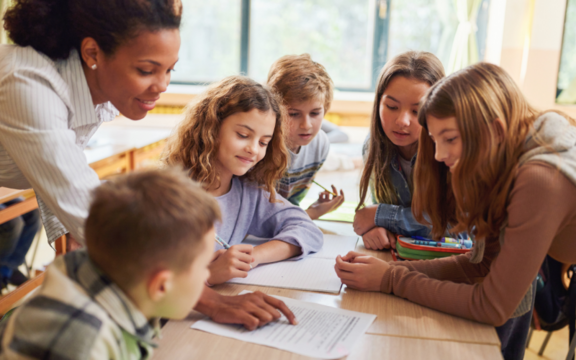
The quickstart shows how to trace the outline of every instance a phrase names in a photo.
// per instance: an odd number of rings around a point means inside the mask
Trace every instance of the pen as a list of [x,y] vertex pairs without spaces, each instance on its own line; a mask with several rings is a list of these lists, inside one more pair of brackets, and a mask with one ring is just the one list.
[[334,196],[338,196],[338,195],[327,189],[323,186],[321,185],[317,182],[313,180],[313,183],[317,185]]
[[[227,243],[221,238],[216,234],[215,235],[215,241],[225,249],[227,250],[230,249],[231,246]],[[251,264],[249,264],[251,270],[253,268]]]
[[421,245],[432,246],[440,247],[453,248],[460,249],[463,247],[460,244],[446,243],[431,241],[413,240],[413,243],[417,245]]
[[[473,244],[471,240],[467,239],[466,240],[456,239],[448,237],[442,237],[439,242],[445,244],[458,244],[465,248],[469,249],[472,248]],[[419,236],[411,236],[411,238],[418,240],[429,242],[435,242],[434,240]],[[448,247],[450,246],[445,246]]]
[[216,234],[215,237],[215,241],[225,249],[229,249],[230,247],[231,246],[227,243]]

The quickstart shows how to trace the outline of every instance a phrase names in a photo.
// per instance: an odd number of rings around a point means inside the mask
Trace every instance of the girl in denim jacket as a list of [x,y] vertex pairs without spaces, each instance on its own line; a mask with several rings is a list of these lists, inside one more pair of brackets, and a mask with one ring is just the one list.
[[[421,128],[417,118],[419,103],[430,87],[444,76],[444,69],[439,59],[432,53],[409,51],[395,57],[384,66],[379,77],[372,114],[370,135],[365,142],[363,150],[365,165],[360,184],[360,200],[354,220],[354,229],[357,234],[362,236],[366,247],[370,249],[382,249],[395,247],[395,234],[428,236],[431,228],[416,221],[413,216],[411,206],[413,185],[412,180],[412,171],[416,156]],[[364,206],[369,186],[372,194],[373,205]]]

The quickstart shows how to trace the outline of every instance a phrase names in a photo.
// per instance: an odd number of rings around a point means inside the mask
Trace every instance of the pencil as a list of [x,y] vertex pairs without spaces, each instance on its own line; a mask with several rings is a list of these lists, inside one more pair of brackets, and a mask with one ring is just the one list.
[[215,241],[225,249],[229,249],[230,247],[231,246],[227,243],[216,234],[215,237]]
[[313,183],[317,185],[334,196],[338,196],[338,195],[329,190],[328,189],[321,185],[317,182],[313,180]]

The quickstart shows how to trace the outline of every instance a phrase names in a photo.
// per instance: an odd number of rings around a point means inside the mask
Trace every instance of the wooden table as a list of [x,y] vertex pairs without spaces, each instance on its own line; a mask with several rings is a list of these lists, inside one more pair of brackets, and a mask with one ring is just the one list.
[[[468,359],[501,359],[500,344],[494,327],[460,318],[433,310],[394,296],[380,293],[354,291],[344,286],[339,295],[268,287],[250,286],[235,284],[224,284],[213,288],[223,295],[235,295],[244,290],[254,291],[259,290],[271,295],[278,295],[340,308],[362,312],[376,314],[377,318],[361,339],[347,359]],[[285,351],[223,337],[190,329],[191,325],[204,316],[194,311],[187,319],[180,321],[169,321],[162,330],[162,338],[158,342],[160,346],[153,359],[249,359],[305,359],[306,357]],[[344,235],[354,234],[350,224],[316,221],[322,231]],[[389,261],[391,257],[389,252],[367,250],[360,241],[356,250]]]
[[0,205],[11,200],[21,197],[25,198],[22,202],[9,206],[2,210],[0,210],[0,224],[4,223],[37,208],[38,206],[33,190],[29,189],[23,190],[12,189],[0,187]]

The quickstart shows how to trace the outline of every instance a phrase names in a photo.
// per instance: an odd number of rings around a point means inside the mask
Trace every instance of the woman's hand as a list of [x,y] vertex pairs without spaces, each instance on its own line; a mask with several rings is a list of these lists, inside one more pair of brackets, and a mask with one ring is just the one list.
[[208,279],[208,283],[214,285],[223,283],[232,278],[239,277],[246,278],[251,268],[251,264],[254,260],[252,255],[253,247],[250,245],[243,245],[241,244],[232,246],[227,250],[219,250],[215,253],[212,261],[209,266],[210,274]]
[[[332,211],[338,208],[345,200],[344,194],[342,190],[340,190],[340,195],[336,196],[327,191],[321,192],[317,201],[312,204],[306,211],[312,220],[317,219],[323,215]],[[338,191],[334,185],[331,185],[334,194],[338,194]]]
[[396,235],[384,228],[380,227],[374,227],[374,228],[365,233],[362,237],[364,245],[367,249],[376,250],[380,250],[392,248],[396,249]]
[[353,289],[368,291],[380,291],[380,285],[384,272],[389,268],[389,264],[382,260],[360,253],[352,251],[342,257],[337,255],[336,259],[335,270],[338,277],[341,279],[342,283]]
[[356,212],[354,219],[353,226],[355,233],[359,235],[363,235],[370,230],[376,226],[375,221],[375,217],[378,206],[377,204],[373,205],[366,206]]
[[241,324],[249,330],[253,330],[281,317],[280,313],[284,314],[290,323],[294,325],[298,323],[295,316],[285,304],[285,303],[278,299],[267,295],[259,291],[247,294],[234,296],[225,296],[221,295],[209,288],[205,288],[195,310],[207,315],[215,322],[220,323]]

